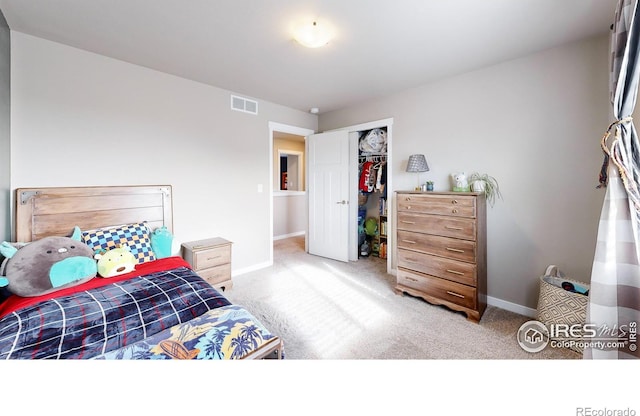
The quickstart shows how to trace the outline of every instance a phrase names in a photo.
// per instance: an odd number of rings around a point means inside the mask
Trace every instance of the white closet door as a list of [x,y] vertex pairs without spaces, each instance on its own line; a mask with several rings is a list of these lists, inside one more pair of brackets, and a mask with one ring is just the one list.
[[349,201],[350,197],[349,182],[349,134],[345,130],[311,135],[307,137],[308,153],[308,172],[309,218],[308,249],[310,254],[316,255],[346,262],[349,260]]

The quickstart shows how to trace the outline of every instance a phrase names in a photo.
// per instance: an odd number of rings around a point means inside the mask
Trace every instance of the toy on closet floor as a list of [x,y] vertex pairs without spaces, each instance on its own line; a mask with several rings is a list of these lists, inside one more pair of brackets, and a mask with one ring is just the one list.
[[378,224],[377,219],[372,217],[365,220],[364,224],[365,240],[360,247],[360,256],[367,257],[372,254],[374,246],[373,241],[377,234],[378,228]]

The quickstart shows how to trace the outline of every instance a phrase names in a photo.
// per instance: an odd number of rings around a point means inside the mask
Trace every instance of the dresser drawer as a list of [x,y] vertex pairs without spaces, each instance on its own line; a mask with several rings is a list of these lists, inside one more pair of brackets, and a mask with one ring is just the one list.
[[399,213],[403,211],[440,215],[474,218],[476,217],[476,200],[474,196],[462,195],[458,196],[454,195],[432,195],[411,194],[398,196],[397,207]]
[[477,266],[473,263],[468,263],[417,252],[403,249],[398,249],[398,267],[409,269],[471,286],[476,286],[477,278]]
[[468,308],[474,309],[477,307],[476,296],[477,293],[475,288],[435,277],[411,272],[411,271],[398,268],[397,279],[398,285],[417,290],[428,296],[446,301]]
[[438,256],[472,263],[476,263],[477,259],[476,254],[476,243],[473,241],[413,232],[399,230],[397,234],[397,246],[401,249],[408,249]]
[[466,218],[448,217],[433,215],[420,214],[408,212],[398,212],[397,217],[397,229],[411,231],[456,238],[460,238],[470,240],[475,240],[477,231],[475,220]]
[[206,248],[193,252],[193,268],[199,271],[200,270],[228,263],[231,261],[231,251],[229,245],[207,248]]
[[215,285],[227,281],[231,280],[231,263],[227,263],[221,265],[205,269],[198,270],[196,273],[199,275],[210,284]]

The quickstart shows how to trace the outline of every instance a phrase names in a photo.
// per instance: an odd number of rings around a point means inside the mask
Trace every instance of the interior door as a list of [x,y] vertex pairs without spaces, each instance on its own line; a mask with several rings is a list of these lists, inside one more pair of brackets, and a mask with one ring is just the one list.
[[308,185],[307,190],[309,198],[308,204],[309,212],[308,253],[345,262],[349,261],[349,200],[350,196],[349,187],[349,134],[345,130],[325,133],[314,134],[307,137],[308,173]]

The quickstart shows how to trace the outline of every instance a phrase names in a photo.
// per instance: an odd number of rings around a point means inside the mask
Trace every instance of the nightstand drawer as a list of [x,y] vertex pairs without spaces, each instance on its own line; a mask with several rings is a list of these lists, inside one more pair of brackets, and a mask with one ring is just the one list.
[[231,259],[230,245],[217,247],[207,248],[193,252],[194,265],[192,266],[198,271],[212,267],[218,266],[226,263],[230,263]]
[[209,284],[214,285],[227,281],[231,280],[231,264],[227,263],[218,266],[205,269],[198,270],[197,273],[199,275],[209,283]]

